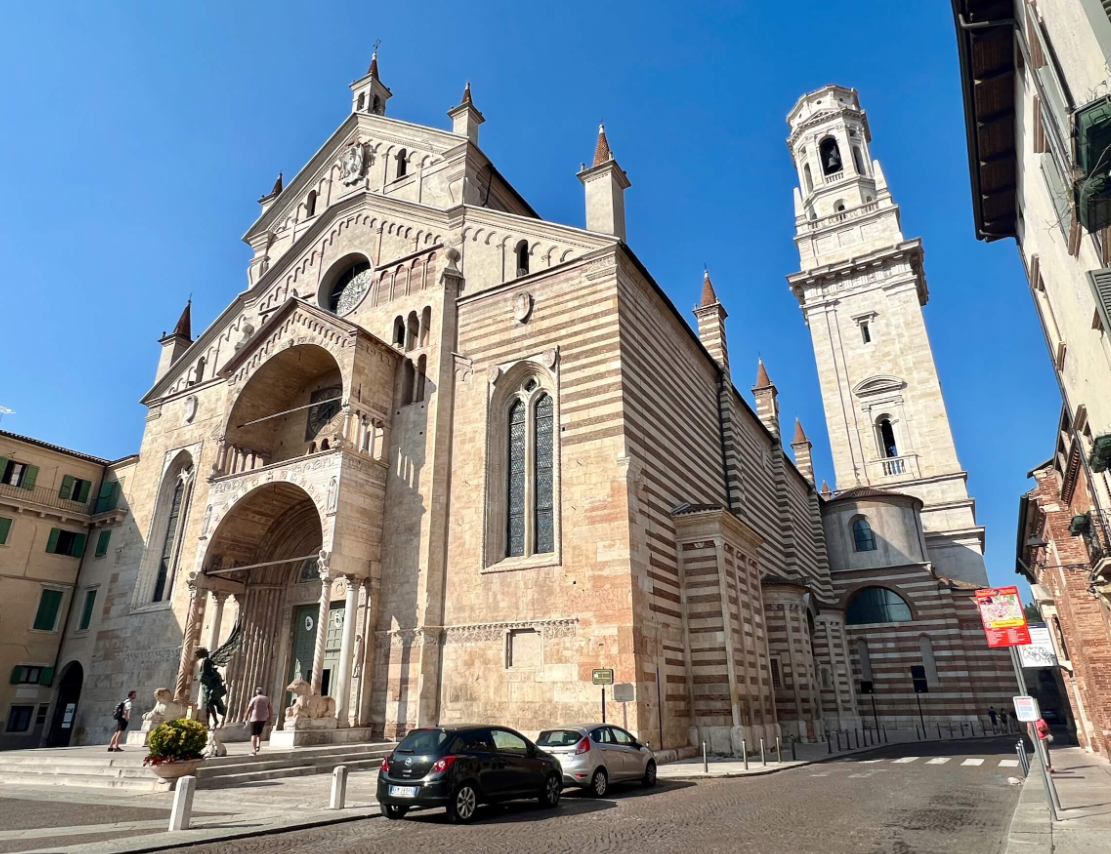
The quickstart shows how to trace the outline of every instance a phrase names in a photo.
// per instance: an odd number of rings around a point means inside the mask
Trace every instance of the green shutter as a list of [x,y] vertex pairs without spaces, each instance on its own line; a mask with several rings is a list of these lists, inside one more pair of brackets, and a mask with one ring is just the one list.
[[85,533],[74,534],[74,539],[72,548],[69,554],[73,557],[82,557],[84,553],[86,544],[87,537]]
[[6,469],[9,459],[5,457],[0,457],[0,479],[2,479]]
[[39,682],[40,686],[50,687],[52,684],[54,672],[54,667],[44,667],[41,671]]
[[37,630],[48,631],[54,630],[57,622],[57,616],[62,600],[62,592],[57,590],[44,589],[41,596],[39,606],[34,623],[33,628]]
[[85,480],[78,480],[78,491],[73,500],[75,500],[83,503],[88,500],[91,483]]
[[78,629],[78,631],[82,631],[87,630],[90,624],[97,592],[96,589],[87,590]]
[[46,553],[57,553],[58,541],[62,530],[57,528],[52,528],[48,540],[46,548]]
[[22,671],[23,669],[21,665],[16,665],[13,669],[10,678],[10,684],[20,684],[22,677]]
[[1111,266],[1088,272],[1089,281],[1099,316],[1103,324],[1105,334],[1111,335]]
[[111,529],[105,529],[100,532],[98,538],[95,553],[95,557],[102,557],[106,555],[111,534]]
[[26,468],[22,481],[21,487],[27,490],[32,490],[35,485],[39,468],[36,466],[32,466],[28,465]]
[[64,475],[61,487],[59,491],[59,498],[64,499],[70,499],[72,494],[75,481],[74,477],[70,475]]
[[106,481],[101,484],[94,513],[100,513],[115,509],[119,491],[119,481],[109,482]]
[[0,545],[6,544],[12,523],[12,519],[3,517],[0,517]]

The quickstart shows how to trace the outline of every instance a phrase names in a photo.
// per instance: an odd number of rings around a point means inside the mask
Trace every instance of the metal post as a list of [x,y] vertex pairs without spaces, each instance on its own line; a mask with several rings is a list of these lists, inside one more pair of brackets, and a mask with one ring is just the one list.
[[708,765],[707,746],[705,740],[702,743],[703,769],[705,774],[708,774]]
[[168,830],[173,831],[185,830],[189,828],[191,817],[193,799],[196,787],[197,777],[190,775],[179,777],[176,783]]
[[953,736],[953,729],[952,722],[949,722],[948,726],[950,738],[954,737]]
[[873,712],[874,723],[877,730],[879,729],[880,725],[878,718],[878,714],[877,710],[876,701],[874,693],[870,695]]
[[744,766],[744,770],[749,770],[749,765],[747,747],[746,740],[742,737],[741,743],[742,749],[743,758]]
[[860,728],[854,728],[855,737],[856,743],[856,749],[859,749],[861,745],[860,732]]
[[348,768],[342,764],[333,769],[330,803],[329,808],[335,810],[340,810],[344,808],[348,775]]
[[1022,769],[1024,777],[1029,776],[1029,765],[1028,761],[1022,740],[1020,739],[1016,745],[1016,753],[1019,759],[1020,766]]
[[942,739],[942,735],[940,726],[940,722],[936,725],[937,727],[938,739],[940,740]]
[[883,739],[884,743],[888,743],[888,737],[886,731],[886,725],[884,725],[883,728]]
[[797,741],[791,741],[792,761],[793,762],[797,761],[796,748]]
[[832,741],[830,737],[831,733],[827,730],[826,734],[827,736],[827,754],[832,754],[833,752]]
[[766,766],[765,741],[764,737],[760,737],[760,746],[761,762],[763,766]]
[[926,725],[925,723],[921,705],[921,694],[916,691],[915,693],[918,710],[924,739],[925,736]]
[[778,735],[776,738],[776,750],[778,755],[777,760],[780,765],[783,761],[783,756],[780,737]]
[[601,690],[602,698],[602,722],[605,723],[606,721],[606,695],[605,686],[603,685]]

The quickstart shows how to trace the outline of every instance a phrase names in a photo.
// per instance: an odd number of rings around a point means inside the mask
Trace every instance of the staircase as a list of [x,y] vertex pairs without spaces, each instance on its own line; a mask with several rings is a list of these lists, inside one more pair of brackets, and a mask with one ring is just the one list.
[[[107,753],[103,746],[84,748],[66,748],[7,751],[0,754],[0,797],[6,785],[37,787],[66,786],[152,792],[165,790],[170,787],[142,765],[143,750],[131,750],[124,753]],[[198,789],[226,788],[257,781],[329,773],[338,765],[344,765],[351,771],[376,769],[395,746],[394,742],[381,741],[279,750],[266,749],[256,757],[236,745],[229,747],[229,756],[204,761],[196,771]]]

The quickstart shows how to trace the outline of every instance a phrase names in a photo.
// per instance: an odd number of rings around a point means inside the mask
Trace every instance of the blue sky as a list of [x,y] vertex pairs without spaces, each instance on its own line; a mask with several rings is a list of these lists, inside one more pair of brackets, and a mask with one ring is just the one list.
[[2,307],[0,403],[13,409],[2,428],[113,458],[139,449],[145,409],[136,402],[152,383],[162,331],[171,328],[190,293],[197,333],[246,285],[247,246],[240,241],[279,170],[293,175],[349,112],[348,83],[365,72],[374,39],[381,38],[381,77],[392,90],[391,116],[444,128],[468,78],[485,118],[481,147],[544,218],[582,226],[584,197],[574,172],[591,156],[599,117],[633,186],[626,194],[629,243],[684,313],[697,301],[704,262],[727,309],[734,382],[748,395],[760,354],[779,388],[783,423],[800,416],[814,444],[818,477],[833,477],[810,338],[784,277],[797,269],[791,197],[795,176],[785,144],[785,115],[800,94],[831,81],[856,87],[871,120],[873,156],[880,160],[901,210],[905,235],[923,237],[931,296],[926,316],[960,456],[987,535],[992,582],[1013,583],[1017,496],[1029,486],[1024,473],[1051,453],[1060,402],[1014,244],[975,242],[953,24],[947,4],[871,2],[591,3],[319,3],[271,2],[4,4],[0,11],[0,111]]

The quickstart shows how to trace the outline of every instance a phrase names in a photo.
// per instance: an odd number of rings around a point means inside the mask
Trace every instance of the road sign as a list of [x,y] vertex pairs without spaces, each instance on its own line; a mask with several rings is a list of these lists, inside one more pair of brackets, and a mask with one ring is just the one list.
[[621,683],[613,685],[613,699],[618,702],[630,702],[634,701],[635,695],[635,686],[631,683]]
[[592,672],[592,681],[594,685],[612,685],[614,682],[614,669],[594,669]]
[[983,588],[976,590],[976,602],[979,609],[989,648],[1017,646],[1029,644],[1031,639],[1017,586],[995,588]]
[[1022,722],[1036,722],[1041,716],[1038,702],[1034,697],[1028,696],[1014,696],[1013,701],[1017,719]]
[[1029,623],[1028,626],[1031,638],[1031,644],[1018,647],[1021,662],[1023,667],[1035,668],[1040,667],[1052,667],[1057,665],[1056,655],[1048,628],[1045,623]]

